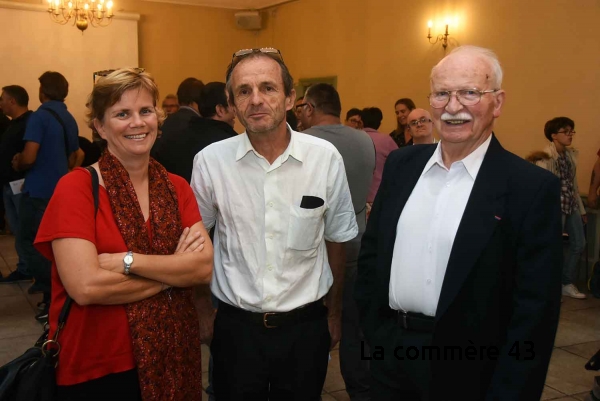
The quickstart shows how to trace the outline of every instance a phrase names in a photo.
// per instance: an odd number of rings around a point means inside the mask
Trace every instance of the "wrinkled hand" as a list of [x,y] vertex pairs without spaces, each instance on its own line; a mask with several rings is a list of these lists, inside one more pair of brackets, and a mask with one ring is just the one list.
[[331,338],[330,350],[332,350],[335,346],[340,340],[341,336],[341,313],[340,315],[328,316],[328,325]]
[[199,319],[199,324],[200,338],[202,343],[210,346],[212,340],[214,327],[214,321],[217,313],[217,309],[212,309],[208,310],[198,311]]
[[124,272],[123,258],[126,256],[126,252],[115,254],[105,253],[98,255],[99,264],[102,269],[115,272],[122,273]]
[[21,153],[18,153],[14,155],[11,162],[12,167],[15,171],[19,171],[18,164],[20,157]]
[[205,239],[198,230],[192,234],[187,226],[183,231],[180,238],[176,249],[174,253],[178,254],[197,251],[198,252],[202,251],[204,248]]
[[597,193],[593,193],[591,191],[588,195],[587,201],[588,207],[595,209],[598,207],[598,197]]

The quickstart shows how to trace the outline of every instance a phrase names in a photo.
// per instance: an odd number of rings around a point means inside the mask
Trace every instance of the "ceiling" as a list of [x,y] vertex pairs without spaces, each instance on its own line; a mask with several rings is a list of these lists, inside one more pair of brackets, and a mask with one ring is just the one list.
[[157,2],[181,4],[228,9],[245,10],[259,10],[282,4],[298,0],[145,0],[148,1],[153,1]]

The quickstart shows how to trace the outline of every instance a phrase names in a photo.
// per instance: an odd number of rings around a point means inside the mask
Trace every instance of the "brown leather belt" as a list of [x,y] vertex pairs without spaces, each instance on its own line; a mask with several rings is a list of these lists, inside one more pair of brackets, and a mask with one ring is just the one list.
[[223,313],[227,315],[243,319],[251,323],[262,326],[269,329],[287,326],[327,317],[327,309],[324,304],[322,298],[320,300],[313,302],[287,312],[268,312],[264,313],[248,311],[243,309],[238,308],[221,301],[218,306],[218,313]]

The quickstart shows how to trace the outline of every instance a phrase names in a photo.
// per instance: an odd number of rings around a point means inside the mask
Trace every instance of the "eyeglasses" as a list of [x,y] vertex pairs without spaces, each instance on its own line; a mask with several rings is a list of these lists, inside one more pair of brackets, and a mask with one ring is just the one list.
[[572,130],[568,130],[566,131],[557,131],[557,134],[565,134],[567,136],[572,136],[576,134],[576,131]]
[[227,70],[226,77],[227,81],[228,81],[236,65],[242,60],[246,57],[254,53],[262,53],[267,55],[270,57],[283,63],[283,58],[280,51],[277,49],[268,47],[266,48],[242,49],[235,52],[232,57],[232,60]]
[[478,104],[480,102],[482,95],[489,93],[495,93],[501,89],[486,90],[470,89],[460,89],[462,90],[448,91],[441,91],[433,92],[428,95],[430,105],[434,108],[443,108],[448,104],[452,96],[456,96],[457,101],[461,103],[464,106],[470,106]]
[[245,49],[239,50],[233,54],[232,59],[232,64],[238,62],[243,58],[251,54],[256,53],[262,53],[278,59],[284,61],[280,51],[278,49],[267,47],[269,48],[261,48]]
[[424,117],[421,118],[417,120],[413,120],[408,123],[411,127],[416,127],[420,124],[424,124],[432,122],[432,120],[428,118]]
[[302,103],[300,104],[299,104],[295,106],[295,110],[299,111],[302,107],[304,107],[310,105],[310,103]]

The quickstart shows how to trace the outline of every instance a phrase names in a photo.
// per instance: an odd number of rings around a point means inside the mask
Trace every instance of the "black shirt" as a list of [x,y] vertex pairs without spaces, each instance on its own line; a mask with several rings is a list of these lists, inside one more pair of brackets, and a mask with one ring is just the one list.
[[2,135],[7,128],[11,121],[1,110],[0,112],[0,136]]
[[15,154],[22,152],[26,143],[23,139],[25,133],[27,121],[33,112],[32,111],[28,111],[15,119],[11,120],[6,130],[0,140],[0,184],[5,185],[12,181],[18,180],[25,177],[25,172],[16,172],[12,167],[12,160]]
[[405,137],[403,132],[399,136],[396,129],[390,133],[390,135],[394,141],[395,141],[399,148],[406,146],[413,145],[413,141],[411,137],[408,142],[405,142]]
[[83,151],[85,155],[81,167],[86,167],[91,165],[97,162],[101,154],[100,147],[96,143],[91,141],[84,137],[78,136],[79,144],[79,148]]
[[193,160],[196,154],[209,145],[216,142],[233,137],[237,135],[233,128],[230,124],[220,121],[199,117],[193,117],[190,121],[188,127],[174,136],[164,135],[162,140],[155,152],[153,157],[167,169],[171,173],[176,174],[186,179],[190,183],[193,166]]

